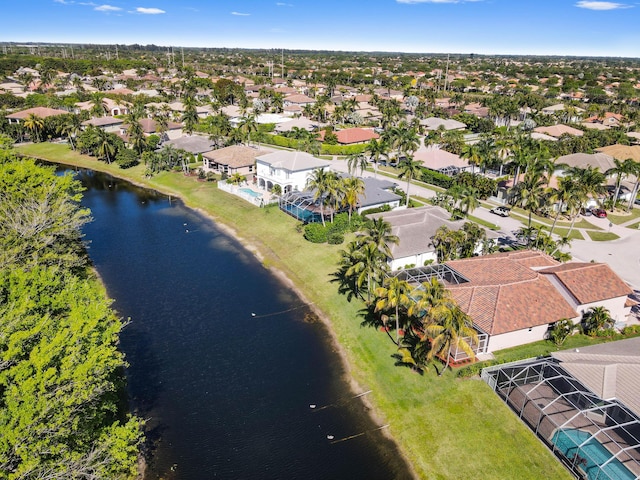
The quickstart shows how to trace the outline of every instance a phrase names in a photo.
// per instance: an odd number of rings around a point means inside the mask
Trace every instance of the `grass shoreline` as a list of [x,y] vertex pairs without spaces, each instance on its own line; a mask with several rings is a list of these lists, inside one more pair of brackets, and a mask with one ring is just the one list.
[[342,246],[317,245],[306,242],[296,230],[297,222],[275,209],[259,209],[241,199],[219,191],[215,185],[176,173],[164,173],[151,179],[143,179],[141,167],[125,170],[70,151],[66,145],[36,144],[17,147],[17,152],[63,164],[102,171],[144,187],[181,198],[186,205],[208,215],[254,254],[305,302],[312,303],[316,312],[324,322],[344,365],[345,374],[355,392],[371,389],[369,405],[375,422],[390,423],[389,433],[418,478],[441,479],[469,477],[538,479],[543,478],[572,478],[551,453],[484,383],[476,380],[458,380],[451,373],[437,379],[430,370],[421,376],[395,365],[391,357],[395,352],[390,342],[376,331],[360,327],[358,312],[362,305],[356,301],[349,303],[329,281]]

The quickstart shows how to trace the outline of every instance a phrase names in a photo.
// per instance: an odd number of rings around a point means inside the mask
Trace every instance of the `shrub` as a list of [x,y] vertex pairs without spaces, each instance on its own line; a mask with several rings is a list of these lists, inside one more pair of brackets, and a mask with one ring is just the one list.
[[366,144],[346,145],[331,145],[324,142],[321,147],[321,153],[329,155],[347,155],[363,153],[367,146]]
[[444,174],[431,170],[425,168],[422,169],[421,180],[425,182],[434,185],[439,186],[446,189],[450,188],[454,184],[454,179]]
[[627,335],[631,335],[640,334],[640,325],[633,325],[631,326],[627,326],[623,328],[621,333],[626,336]]
[[370,214],[386,212],[391,210],[391,207],[388,205],[382,205],[384,206],[368,209],[362,212],[362,216],[366,216]]
[[575,327],[572,321],[568,319],[564,318],[555,323],[551,330],[549,332],[549,339],[554,342],[555,345],[559,346],[563,344],[567,337],[571,334]]
[[139,163],[138,157],[135,151],[128,149],[122,149],[117,153],[115,161],[119,166],[120,168],[125,169],[135,166]]
[[336,245],[341,244],[344,242],[344,234],[340,232],[335,231],[328,234],[327,239],[328,244]]
[[304,238],[309,241],[313,243],[323,243],[327,242],[327,238],[328,234],[326,227],[319,223],[311,223],[306,225],[304,229]]

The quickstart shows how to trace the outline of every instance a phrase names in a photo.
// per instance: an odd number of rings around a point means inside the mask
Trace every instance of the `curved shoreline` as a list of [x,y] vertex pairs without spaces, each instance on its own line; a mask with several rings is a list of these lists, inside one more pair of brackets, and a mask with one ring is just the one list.
[[[342,379],[349,387],[354,396],[365,390],[357,381],[351,373],[352,367],[345,349],[338,339],[330,317],[313,302],[311,302],[305,293],[287,274],[284,270],[265,263],[266,256],[260,248],[269,248],[259,242],[251,242],[238,233],[236,229],[222,220],[213,213],[187,200],[182,193],[168,188],[151,184],[147,182],[133,179],[125,175],[118,175],[116,171],[100,168],[101,164],[96,162],[96,168],[72,162],[54,161],[45,158],[27,155],[32,158],[43,161],[62,165],[98,171],[107,174],[138,187],[179,199],[185,206],[203,215],[215,223],[216,227],[239,242],[244,248],[258,259],[264,268],[268,269],[283,285],[292,290],[309,309],[314,313],[324,326],[330,337],[330,346],[337,354],[343,371]],[[401,456],[408,471],[414,479],[420,478],[410,460],[388,428],[379,430],[387,439],[393,443]],[[386,423],[385,417],[371,400],[365,395],[359,397],[366,408],[369,416],[375,424],[382,425]],[[271,250],[274,257],[280,260],[279,256]]]

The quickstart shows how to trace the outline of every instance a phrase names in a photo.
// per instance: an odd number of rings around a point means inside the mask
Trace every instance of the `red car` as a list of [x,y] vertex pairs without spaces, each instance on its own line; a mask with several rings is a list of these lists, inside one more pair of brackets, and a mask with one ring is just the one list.
[[606,218],[607,216],[607,212],[603,209],[593,209],[591,210],[593,214],[593,215],[599,218]]

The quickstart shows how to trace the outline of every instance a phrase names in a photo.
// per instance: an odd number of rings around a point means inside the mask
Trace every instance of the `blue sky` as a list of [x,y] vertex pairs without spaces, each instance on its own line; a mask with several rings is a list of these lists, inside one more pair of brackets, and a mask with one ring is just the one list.
[[423,52],[430,53],[537,54],[640,57],[640,2],[636,0],[605,1],[561,0],[327,0],[319,1],[295,0],[110,0],[106,3],[72,0],[0,0],[0,41],[123,44],[133,43],[182,46]]

